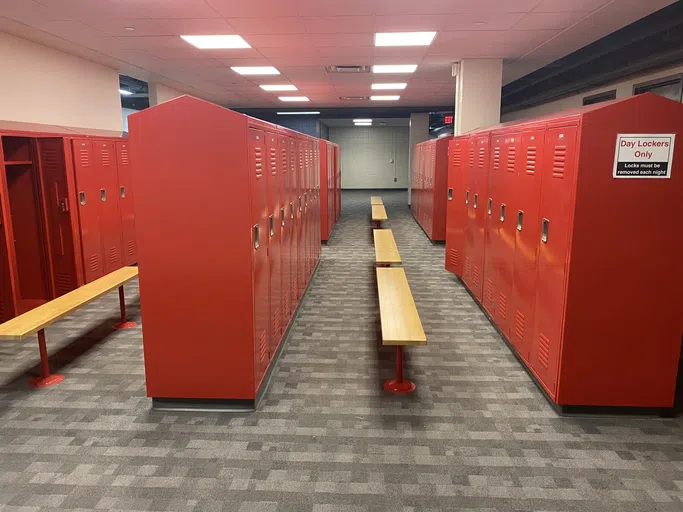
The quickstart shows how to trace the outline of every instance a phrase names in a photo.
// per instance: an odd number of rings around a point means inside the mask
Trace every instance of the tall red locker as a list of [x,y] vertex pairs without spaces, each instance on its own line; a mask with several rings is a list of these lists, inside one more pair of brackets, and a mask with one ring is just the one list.
[[299,253],[299,234],[300,216],[299,209],[298,182],[299,178],[298,171],[298,156],[296,140],[293,135],[289,135],[289,142],[290,187],[289,192],[291,231],[290,268],[290,293],[291,307],[292,315],[298,305],[300,297],[299,292],[299,268],[301,264]]
[[121,218],[119,207],[119,184],[117,168],[117,159],[114,142],[108,141],[95,140],[94,145],[94,157],[99,188],[98,195],[98,208],[102,245],[102,257],[104,273],[106,274],[123,267],[123,260]]
[[321,230],[320,235],[321,240],[325,241],[328,240],[331,223],[329,219],[329,215],[325,215],[328,211],[329,183],[329,149],[330,147],[325,140],[319,140],[320,150],[320,162],[319,175],[322,181],[322,185],[320,191],[320,197],[321,211],[320,226]]
[[292,207],[290,195],[291,187],[290,164],[290,138],[282,132],[279,136],[278,149],[278,155],[281,173],[280,186],[280,222],[279,227],[281,244],[280,255],[281,282],[280,286],[281,292],[281,318],[282,332],[284,333],[292,318],[291,273],[292,227],[293,229]]
[[118,201],[121,219],[122,247],[123,265],[131,265],[137,262],[137,253],[135,233],[135,226],[133,202],[132,170],[132,166],[129,155],[129,148],[127,142],[117,142],[115,146],[118,168],[119,190],[118,188],[119,199]]
[[462,170],[467,160],[467,151],[468,137],[457,137],[449,142],[449,162],[447,183],[448,187],[447,194],[446,251],[446,269],[462,278],[463,272],[463,251],[465,231],[465,227],[467,220],[467,211],[465,201],[465,191],[468,187],[467,174]]
[[412,177],[416,178],[411,195],[411,209],[415,218],[431,240],[442,241],[446,239],[446,217],[448,186],[448,145],[451,137],[425,141],[415,146]]
[[305,203],[306,195],[305,168],[306,154],[304,141],[300,138],[296,138],[298,162],[297,171],[297,190],[298,202],[297,225],[297,256],[298,266],[297,284],[298,288],[297,295],[301,299],[305,286],[307,271],[307,261],[306,230],[306,216]]
[[269,291],[269,351],[271,358],[277,349],[281,340],[282,330],[281,320],[282,302],[281,286],[282,282],[281,263],[281,231],[280,200],[281,170],[278,152],[278,137],[276,133],[265,132],[266,167],[268,215],[268,225],[267,229],[268,243]]

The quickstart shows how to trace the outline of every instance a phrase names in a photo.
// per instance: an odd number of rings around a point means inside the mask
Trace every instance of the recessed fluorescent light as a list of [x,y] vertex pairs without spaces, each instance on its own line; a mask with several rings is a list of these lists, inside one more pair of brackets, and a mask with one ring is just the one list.
[[372,123],[373,120],[371,119],[354,119],[353,122],[356,123]]
[[135,27],[130,26],[126,26],[125,28],[124,26],[124,30],[129,31],[135,31]]
[[390,101],[399,100],[401,96],[397,95],[380,95],[376,96],[371,96],[370,100],[377,101]]
[[304,111],[300,112],[277,112],[278,115],[318,115],[321,113],[318,111]]
[[233,71],[241,75],[279,75],[280,73],[275,67],[269,66],[256,66],[252,67],[230,67]]
[[410,65],[374,65],[372,69],[374,73],[412,73],[416,70],[417,66],[412,64]]
[[396,32],[392,33],[375,33],[375,46],[429,46],[433,40],[437,32]]
[[408,83],[387,83],[383,84],[372,84],[371,88],[374,90],[401,90],[406,88],[407,84]]
[[133,92],[127,90],[119,89],[120,95],[128,96],[133,94]]
[[283,85],[260,85],[260,89],[261,88],[266,91],[296,91],[298,90],[296,86],[289,84],[291,85],[285,84],[281,84]]
[[252,48],[240,35],[181,35],[180,37],[197,48],[202,49],[235,49]]
[[354,123],[355,126],[372,126],[372,123]]
[[284,102],[308,102],[309,98],[305,96],[282,96],[278,99]]

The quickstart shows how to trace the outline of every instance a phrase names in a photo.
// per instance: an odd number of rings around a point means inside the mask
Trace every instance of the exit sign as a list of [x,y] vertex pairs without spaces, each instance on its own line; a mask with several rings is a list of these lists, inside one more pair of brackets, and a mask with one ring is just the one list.
[[447,124],[452,124],[454,119],[454,116],[452,115],[448,115],[444,117],[444,123]]

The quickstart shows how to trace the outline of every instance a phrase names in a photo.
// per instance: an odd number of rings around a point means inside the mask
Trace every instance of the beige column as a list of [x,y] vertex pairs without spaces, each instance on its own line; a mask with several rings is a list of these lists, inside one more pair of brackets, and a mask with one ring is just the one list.
[[500,115],[503,59],[464,59],[457,64],[454,134],[458,135],[466,133],[476,129],[490,127],[500,122]]

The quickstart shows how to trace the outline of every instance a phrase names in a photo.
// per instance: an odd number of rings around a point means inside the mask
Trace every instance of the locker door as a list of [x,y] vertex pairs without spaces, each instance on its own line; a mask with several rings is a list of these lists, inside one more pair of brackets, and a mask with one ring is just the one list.
[[100,201],[100,188],[97,183],[99,179],[97,165],[94,154],[93,142],[89,140],[72,140],[74,164],[76,179],[78,207],[83,258],[84,278],[86,284],[104,275],[104,264],[102,250],[103,243],[101,238],[99,205]]
[[269,345],[270,349],[269,360],[273,356],[281,340],[282,335],[281,314],[281,303],[282,299],[281,292],[281,228],[280,205],[280,168],[278,154],[278,142],[277,135],[270,133],[265,133],[266,141],[266,170],[268,213],[268,250],[270,322]]
[[66,174],[66,164],[64,150],[64,140],[60,138],[37,139],[37,143],[43,186],[43,198],[46,216],[50,256],[52,270],[51,274],[55,298],[77,288],[76,262],[70,210],[72,206],[69,201]]
[[306,270],[305,224],[304,198],[305,190],[305,148],[302,140],[296,139],[297,153],[297,249],[298,272],[297,277],[297,295],[300,301],[305,289],[306,282],[305,278]]
[[15,316],[15,310],[10,277],[10,266],[6,235],[5,230],[6,226],[2,208],[4,199],[1,186],[0,184],[0,323],[7,321]]
[[293,315],[299,303],[299,296],[298,279],[300,262],[299,257],[299,245],[298,241],[299,231],[300,217],[298,205],[298,165],[296,140],[288,137],[290,151],[289,154],[290,178],[289,202],[291,229],[290,273],[290,294],[292,305],[291,309]]
[[450,141],[449,148],[448,188],[447,197],[447,212],[446,261],[446,268],[460,277],[463,277],[463,261],[464,241],[467,218],[467,210],[463,199],[469,184],[469,178],[466,165],[467,159],[467,145],[469,141],[465,138]]
[[486,202],[483,206],[486,210],[486,217],[483,297],[483,305],[493,320],[497,323],[496,317],[499,289],[498,277],[496,267],[496,261],[501,244],[500,237],[501,219],[505,214],[501,206],[504,202],[503,197],[503,175],[506,164],[505,139],[504,135],[494,135],[491,139],[489,186]]
[[282,313],[281,317],[282,331],[284,333],[290,321],[292,314],[292,305],[290,296],[291,290],[290,276],[291,268],[291,235],[292,221],[290,217],[290,198],[289,198],[291,183],[289,168],[289,139],[284,136],[279,136],[279,151],[281,175],[280,184],[280,221],[281,243],[280,259],[281,263],[281,279]]
[[482,301],[485,243],[486,217],[486,201],[488,189],[489,147],[489,135],[477,138],[475,146],[475,152],[470,154],[474,159],[474,177],[475,187],[472,202],[473,219],[475,227],[474,234],[474,251],[472,261],[472,292],[478,300]]
[[269,362],[269,326],[270,322],[269,299],[269,266],[268,249],[269,244],[268,221],[266,151],[264,138],[266,134],[261,130],[249,128],[249,147],[251,206],[251,233],[253,257],[254,342],[255,390],[263,378]]
[[132,166],[129,157],[129,147],[127,142],[116,142],[115,148],[117,157],[118,175],[119,180],[118,195],[119,208],[121,215],[123,262],[124,265],[132,265],[137,262],[137,253],[135,227],[134,204],[132,181]]
[[523,133],[521,137],[521,153],[519,161],[520,168],[517,174],[514,188],[517,195],[517,209],[515,222],[516,228],[515,233],[514,274],[513,283],[514,329],[511,317],[510,340],[524,360],[529,361],[534,321],[535,290],[537,259],[540,237],[539,201],[540,197],[543,154],[544,129],[535,129]]
[[564,318],[566,277],[568,254],[572,192],[577,163],[576,156],[576,148],[577,126],[549,128],[545,135],[539,215],[541,219],[541,224],[536,286],[536,298],[534,338],[532,343],[531,364],[538,377],[545,385],[551,395],[555,395]]
[[497,289],[496,322],[500,330],[510,339],[510,331],[514,316],[514,309],[511,305],[513,281],[513,266],[515,246],[518,204],[516,186],[517,170],[522,162],[521,153],[521,134],[517,132],[506,135],[504,150],[506,154],[506,162],[499,175],[501,179],[501,190],[500,197],[506,208],[504,219],[499,225],[499,244],[497,253],[494,258],[495,264],[495,274],[497,282]]
[[103,263],[104,275],[122,267],[123,263],[121,215],[119,208],[119,184],[115,148],[115,143],[111,141],[95,141],[93,144],[94,154],[98,176],[98,194],[99,224],[101,232]]
[[476,150],[476,139],[471,137],[465,149],[464,174],[466,178],[464,185],[464,190],[459,200],[463,202],[466,214],[466,227],[464,239],[463,260],[463,280],[470,291],[474,291],[472,276],[473,261],[475,257],[476,248],[475,243],[477,228],[475,214],[472,201],[476,187],[476,178],[474,161],[474,157]]

